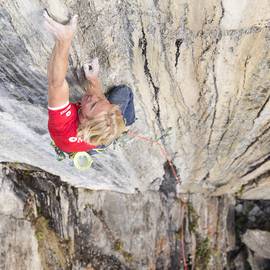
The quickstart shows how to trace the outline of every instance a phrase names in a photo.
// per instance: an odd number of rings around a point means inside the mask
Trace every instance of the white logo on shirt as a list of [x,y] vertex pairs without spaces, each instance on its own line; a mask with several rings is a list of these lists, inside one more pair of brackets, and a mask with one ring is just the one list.
[[82,142],[82,139],[81,138],[73,137],[69,137],[68,141],[69,139],[69,142],[73,142],[71,143],[75,142],[80,143]]
[[68,111],[66,114],[67,118],[68,117],[71,115],[71,111]]
[[77,141],[77,137],[69,137],[69,141],[72,142],[76,142]]

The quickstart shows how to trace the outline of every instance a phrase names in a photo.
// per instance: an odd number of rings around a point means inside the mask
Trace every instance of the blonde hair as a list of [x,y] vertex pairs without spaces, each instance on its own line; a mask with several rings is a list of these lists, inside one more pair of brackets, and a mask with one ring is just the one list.
[[117,105],[112,105],[110,110],[103,111],[93,118],[89,119],[86,123],[82,124],[80,123],[78,128],[78,132],[77,136],[87,143],[97,146],[100,145],[107,145],[120,136],[124,132],[127,130],[120,109]]

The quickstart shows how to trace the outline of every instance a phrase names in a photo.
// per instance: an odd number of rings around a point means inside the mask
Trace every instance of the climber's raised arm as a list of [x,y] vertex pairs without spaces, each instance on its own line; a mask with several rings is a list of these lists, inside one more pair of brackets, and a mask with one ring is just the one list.
[[61,45],[56,44],[54,49],[54,53],[51,58],[48,65],[48,107],[52,108],[59,107],[63,106],[69,102],[69,87],[67,82],[65,78],[66,72],[67,71],[64,66],[66,64],[59,64],[59,61],[55,60],[60,57],[61,61],[66,62],[66,60],[63,54],[65,54],[65,50],[69,50],[66,48],[62,48],[61,50]]
[[98,58],[94,58],[91,62],[84,64],[83,67],[86,79],[87,79],[86,92],[89,95],[95,95],[102,98],[106,98],[103,92],[102,84],[98,77],[99,69],[99,65]]
[[48,31],[52,33],[55,39],[55,45],[49,61],[48,68],[48,108],[58,108],[66,105],[69,101],[69,87],[67,81],[65,79],[68,67],[68,57],[71,44],[74,33],[76,29],[77,21],[77,14],[70,20],[69,24],[65,25],[59,23],[50,18],[46,11],[44,11],[44,24]]

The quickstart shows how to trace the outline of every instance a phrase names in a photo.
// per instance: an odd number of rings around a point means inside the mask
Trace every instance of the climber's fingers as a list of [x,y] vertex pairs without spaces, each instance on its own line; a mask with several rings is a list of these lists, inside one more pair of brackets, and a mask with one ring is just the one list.
[[84,72],[86,73],[90,72],[88,71],[92,69],[90,62],[89,63],[85,63],[83,66]]
[[94,58],[92,61],[88,62],[86,62],[83,66],[83,70],[84,68],[85,75],[87,79],[91,79],[97,76],[99,72],[99,63],[98,58]]
[[53,26],[56,26],[60,23],[58,23],[51,18],[48,14],[46,10],[45,9],[43,13],[44,21]]
[[49,16],[47,11],[45,9],[43,12],[43,16],[46,20],[50,19],[50,16]]
[[43,13],[44,20],[46,23],[51,25],[52,27],[60,29],[61,28],[70,28],[74,31],[76,28],[77,27],[78,15],[74,15],[71,19],[67,25],[64,25],[56,21],[49,16],[46,10]]
[[98,69],[99,67],[99,61],[97,57],[95,57],[91,62],[92,67],[94,67],[94,69]]
[[54,29],[56,28],[52,26],[49,22],[45,20],[44,23],[45,28],[50,32],[53,32],[51,33],[55,34],[58,32]]
[[69,23],[64,25],[56,21],[48,15],[47,11],[45,11],[43,12],[44,20],[44,25],[47,30],[52,33],[57,40],[64,41],[69,41],[73,38],[77,25],[78,15],[74,15],[71,19]]
[[94,75],[93,73],[93,69],[91,65],[91,63],[87,63],[83,65],[83,67],[86,79],[89,80],[93,79]]
[[99,61],[97,57],[95,58],[91,61],[85,63],[83,66],[85,72],[91,71],[94,72],[98,72],[99,70]]
[[78,16],[77,14],[73,16],[70,21],[69,24],[73,29],[76,29],[77,26]]

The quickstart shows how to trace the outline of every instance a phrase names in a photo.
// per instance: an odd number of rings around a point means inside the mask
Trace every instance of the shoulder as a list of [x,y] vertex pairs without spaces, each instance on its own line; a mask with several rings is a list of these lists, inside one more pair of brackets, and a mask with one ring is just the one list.
[[67,130],[71,129],[71,127],[75,126],[78,118],[78,110],[77,106],[73,103],[68,103],[65,107],[58,109],[52,109],[48,108],[48,114],[49,118],[48,121],[48,125],[50,129],[56,129],[59,131],[64,129]]
[[79,107],[77,104],[68,102],[68,103],[63,106],[59,107],[48,107],[48,111],[49,115],[53,115],[64,116],[69,117],[72,113],[74,111],[78,111]]

